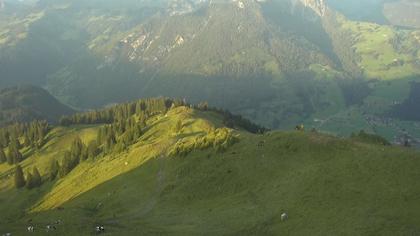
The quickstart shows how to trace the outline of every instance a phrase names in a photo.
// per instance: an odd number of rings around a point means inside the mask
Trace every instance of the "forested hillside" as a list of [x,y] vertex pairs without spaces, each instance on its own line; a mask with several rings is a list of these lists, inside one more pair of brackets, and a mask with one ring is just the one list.
[[16,122],[29,122],[33,120],[46,120],[53,123],[57,123],[60,117],[64,115],[68,115],[74,112],[72,109],[62,104],[58,101],[46,91],[40,88],[29,86],[19,86],[0,90],[0,126],[2,126]]

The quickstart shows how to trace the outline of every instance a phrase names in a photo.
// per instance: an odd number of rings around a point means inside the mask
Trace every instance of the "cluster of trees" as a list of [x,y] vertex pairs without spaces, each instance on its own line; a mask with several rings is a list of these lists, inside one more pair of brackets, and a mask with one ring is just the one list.
[[257,133],[261,134],[270,131],[266,128],[258,125],[245,118],[240,115],[236,115],[231,113],[230,111],[211,107],[210,108],[207,102],[202,102],[195,106],[193,106],[195,109],[203,111],[212,111],[221,114],[223,117],[223,123],[226,127],[231,128],[235,128],[239,127],[244,129],[252,133]]
[[95,111],[83,113],[79,113],[71,116],[65,116],[60,119],[60,124],[64,126],[72,125],[77,124],[109,124],[114,123],[118,121],[123,121],[130,118],[134,115],[143,116],[148,116],[166,112],[170,108],[173,106],[178,106],[185,105],[185,102],[181,100],[176,100],[165,98],[158,98],[154,99],[143,99],[133,102],[118,105],[102,110]]
[[65,176],[69,173],[81,162],[98,157],[98,156],[113,152],[117,152],[118,153],[124,151],[139,138],[140,138],[143,133],[143,129],[146,125],[145,120],[138,121],[137,123],[134,117],[124,120],[119,120],[112,124],[106,125],[99,129],[96,139],[89,142],[87,145],[78,137],[73,141],[70,149],[64,152],[64,156],[61,165],[55,160],[51,163],[50,170],[50,179],[54,180],[57,176],[61,178]]
[[[221,114],[224,118],[224,124],[230,128],[239,127],[253,133],[264,133],[267,129],[253,123],[239,115],[235,115],[226,110],[209,107],[208,103],[204,102],[194,106],[187,104],[184,100],[164,98],[158,98],[154,99],[142,99],[134,102],[117,105],[113,107],[102,110],[76,114],[71,116],[65,116],[60,119],[60,124],[64,126],[79,124],[114,124],[113,130],[117,128],[116,132],[119,134],[123,134],[126,128],[127,120],[130,120],[135,114],[137,116],[140,123],[144,123],[147,118],[153,115],[165,113],[172,107],[185,106],[189,106],[202,111],[212,111]],[[131,127],[132,123],[127,125]]]
[[33,172],[28,171],[28,172],[25,179],[25,177],[22,169],[20,165],[17,165],[16,169],[15,170],[15,187],[17,188],[21,188],[26,186],[29,189],[35,188],[41,186],[42,184],[42,179],[40,174],[37,168],[35,166],[32,171]]
[[69,150],[65,151],[63,159],[61,165],[55,159],[51,161],[49,172],[49,179],[52,181],[58,177],[62,178],[68,174],[80,163],[89,159],[93,159],[100,154],[101,150],[96,140],[91,141],[88,145],[84,144],[80,137],[76,137],[73,141]]
[[198,137],[192,142],[185,142],[182,140],[178,142],[170,152],[171,155],[186,155],[194,150],[202,150],[213,147],[216,151],[221,152],[225,150],[232,145],[238,141],[238,139],[233,133],[231,129],[225,128],[219,128],[211,131],[205,136]]
[[34,121],[30,123],[17,123],[13,125],[0,129],[0,146],[4,148],[14,143],[18,143],[18,147],[20,144],[21,139],[23,147],[31,146],[32,147],[39,147],[44,144],[45,138],[48,133],[50,129],[49,124],[45,121]]
[[[23,160],[23,156],[20,150],[25,147],[36,148],[40,148],[45,142],[45,138],[48,133],[50,129],[49,124],[45,121],[35,121],[30,123],[17,123],[13,125],[6,127],[0,129],[0,164],[7,162],[10,165],[19,163]],[[7,149],[7,156],[5,149]]]
[[88,124],[107,124],[99,129],[96,140],[91,141],[88,145],[85,145],[80,138],[76,138],[72,144],[70,150],[65,151],[63,160],[61,165],[56,161],[52,162],[50,168],[50,179],[52,180],[58,177],[64,177],[74,169],[80,162],[95,158],[100,155],[113,152],[121,152],[127,150],[128,146],[134,143],[143,134],[143,130],[146,126],[146,121],[149,116],[166,112],[170,107],[184,105],[185,103],[179,100],[172,100],[165,98],[159,98],[157,99],[146,99],[135,102],[118,105],[104,110],[77,114],[67,117],[63,117],[60,121],[61,125]]
[[111,125],[107,125],[100,129],[98,133],[97,142],[102,145],[105,153],[108,153],[114,150],[117,152],[125,151],[128,147],[130,145],[136,142],[143,134],[143,130],[146,126],[146,121],[144,118],[139,120],[138,123],[133,117],[124,121],[120,121]]

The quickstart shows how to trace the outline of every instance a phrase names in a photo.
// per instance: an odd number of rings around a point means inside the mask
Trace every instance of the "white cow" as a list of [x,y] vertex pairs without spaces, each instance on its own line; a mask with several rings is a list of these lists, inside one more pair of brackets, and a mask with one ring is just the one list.
[[27,229],[28,232],[34,232],[34,227],[32,226],[28,226]]
[[288,218],[288,214],[286,213],[282,213],[281,216],[281,221],[286,221]]
[[104,226],[96,226],[95,230],[96,228],[96,232],[100,233],[105,231],[105,230]]

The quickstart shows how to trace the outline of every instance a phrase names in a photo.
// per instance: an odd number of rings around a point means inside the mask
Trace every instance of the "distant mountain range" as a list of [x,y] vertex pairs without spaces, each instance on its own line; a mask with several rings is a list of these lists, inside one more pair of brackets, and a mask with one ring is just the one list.
[[[420,67],[420,33],[417,29],[396,27],[391,24],[383,1],[359,2],[350,1],[294,0],[207,0],[197,1],[177,0],[167,1],[95,0],[41,0],[33,7],[4,9],[0,17],[0,70],[6,79],[0,81],[0,88],[27,82],[44,87],[63,102],[79,108],[94,108],[143,97],[166,96],[184,98],[194,103],[206,100],[212,105],[229,109],[265,126],[273,128],[289,128],[301,123],[343,135],[347,135],[357,129],[364,129],[381,134],[389,139],[402,135],[400,131],[405,124],[402,117],[389,116],[390,111],[409,98],[412,82],[419,81]],[[385,129],[382,122],[370,122],[392,119],[395,128]],[[378,14],[365,14],[360,9],[367,9]]]

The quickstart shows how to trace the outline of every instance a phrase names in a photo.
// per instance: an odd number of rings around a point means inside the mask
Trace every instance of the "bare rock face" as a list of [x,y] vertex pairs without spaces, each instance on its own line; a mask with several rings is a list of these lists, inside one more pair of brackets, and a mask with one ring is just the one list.
[[327,9],[327,5],[325,1],[326,0],[301,0],[305,7],[311,8],[315,13],[322,17],[325,15]]

